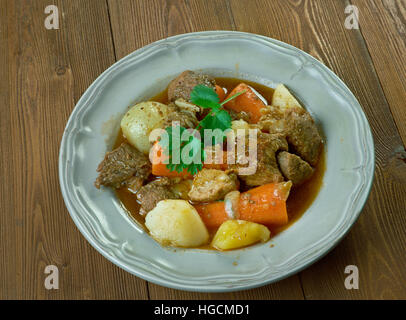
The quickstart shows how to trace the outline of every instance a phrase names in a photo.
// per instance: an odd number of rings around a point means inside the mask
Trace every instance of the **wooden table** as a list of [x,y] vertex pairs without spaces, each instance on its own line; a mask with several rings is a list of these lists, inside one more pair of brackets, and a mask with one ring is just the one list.
[[[1,181],[0,206],[0,299],[6,299],[219,299],[239,298],[246,299],[392,299],[406,298],[406,107],[406,0],[325,0],[321,1],[227,0],[69,0],[0,0],[0,131],[0,171]],[[368,201],[359,219],[344,240],[330,253],[320,261],[304,271],[280,282],[253,290],[220,294],[201,294],[168,289],[147,282],[129,274],[112,264],[91,247],[75,226],[66,209],[59,189],[58,172],[59,145],[67,119],[81,95],[100,73],[115,62],[134,50],[154,41],[177,34],[204,30],[237,30],[265,35],[293,45],[311,54],[330,68],[348,85],[363,107],[373,131],[376,151],[376,167],[374,184]],[[44,25],[46,5],[55,4],[59,10],[59,30],[47,30]],[[47,290],[44,286],[46,265],[56,265],[59,269],[59,290]],[[356,265],[359,270],[359,290],[347,290],[344,285],[346,265]],[[359,9],[359,29],[346,29],[344,24],[346,17],[345,9],[350,3]]]

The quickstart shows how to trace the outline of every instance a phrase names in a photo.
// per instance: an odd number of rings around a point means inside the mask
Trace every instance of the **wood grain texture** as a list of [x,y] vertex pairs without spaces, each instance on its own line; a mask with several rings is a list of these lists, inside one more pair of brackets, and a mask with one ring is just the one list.
[[[1,118],[2,184],[1,199],[2,218],[1,265],[1,298],[20,299],[147,298],[146,282],[132,276],[110,263],[92,248],[77,230],[64,205],[60,190],[57,170],[59,145],[68,117],[79,97],[95,78],[114,61],[106,1],[54,1],[59,8],[60,30],[47,30],[44,26],[44,8],[50,3],[46,1],[7,1],[1,12],[2,44],[1,71],[5,70],[6,77],[2,77],[1,87],[2,110],[5,116]],[[44,266],[52,264],[59,268],[59,290],[46,290],[44,286]]]
[[111,23],[117,59],[119,59],[133,51],[150,43],[166,37],[189,32],[208,30],[232,30],[233,24],[230,18],[226,1],[210,0],[205,1],[199,0],[140,0],[136,1],[126,0],[108,0],[110,12]]
[[[371,1],[351,0],[352,4],[356,5],[359,10],[359,22],[361,32],[365,40],[375,68],[380,79],[383,90],[388,101],[399,131],[403,140],[403,144],[406,145],[406,107],[405,107],[406,95],[406,0],[377,0]],[[405,153],[402,157],[406,158]]]
[[[403,147],[402,142],[393,119],[392,115],[362,36],[358,30],[347,30],[344,26],[345,17],[344,10],[349,3],[345,1],[250,1],[249,6],[239,0],[231,0],[231,10],[238,30],[259,33],[285,41],[310,53],[329,67],[346,83],[359,100],[371,125],[375,141],[376,155],[376,164],[375,181],[371,194],[359,220],[349,234],[337,248],[318,263],[301,273],[302,284],[306,299],[389,298],[406,298],[406,262],[405,247],[406,233],[405,200],[406,182],[405,176],[406,164],[399,155]],[[346,290],[344,286],[344,270],[346,265],[357,265],[360,273],[360,290]],[[266,12],[273,17],[278,17],[274,22],[260,13]]]
[[[9,159],[12,159],[10,150],[8,146],[10,137],[10,130],[9,125],[10,121],[9,102],[9,92],[8,88],[10,79],[9,60],[8,54],[1,53],[8,53],[8,46],[7,36],[9,31],[8,20],[4,14],[0,13],[0,71],[2,76],[0,78],[0,108],[1,112],[0,123],[0,174],[2,181],[12,181],[13,177],[12,164]],[[8,233],[9,226],[13,226],[15,222],[13,215],[8,212],[12,203],[12,192],[5,192],[2,187],[0,194],[0,231],[0,299],[5,299],[8,295],[12,296],[16,296],[16,277],[15,273],[16,259],[16,254],[10,254],[16,249],[17,238],[15,233]],[[8,0],[0,0],[0,6],[5,13],[8,9]]]
[[[249,0],[94,0],[54,1],[60,12],[60,30],[46,30],[44,25],[46,1],[0,0],[0,106],[2,113],[0,120],[0,174],[2,178],[0,203],[0,299],[288,299],[354,299],[406,298],[406,210],[405,111],[405,1],[322,0]],[[179,33],[216,29],[237,30],[261,34],[287,42],[311,54],[328,66],[344,81],[359,100],[369,120],[374,136],[376,152],[375,181],[368,201],[358,221],[343,241],[323,259],[299,274],[274,284],[248,291],[220,294],[199,294],[169,289],[148,283],[123,271],[109,262],[91,247],[75,227],[64,205],[60,191],[57,170],[59,145],[66,122],[77,100],[96,77],[116,60],[149,43]],[[44,287],[44,267],[50,264],[58,265],[60,275],[60,289],[48,291]],[[357,264],[360,275],[360,290],[346,290],[344,286],[344,267]],[[360,8],[360,30],[344,29],[345,7],[353,3]]]

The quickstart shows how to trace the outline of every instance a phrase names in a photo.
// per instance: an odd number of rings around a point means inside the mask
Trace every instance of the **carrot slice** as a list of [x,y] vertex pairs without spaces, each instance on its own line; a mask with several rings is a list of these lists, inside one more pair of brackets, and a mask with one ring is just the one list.
[[225,104],[224,107],[231,109],[237,112],[241,112],[242,111],[246,112],[250,115],[250,119],[252,123],[257,123],[262,115],[260,111],[265,105],[263,102],[248,85],[244,83],[241,83],[233,89],[227,97],[227,99],[236,94],[242,91],[246,90],[246,92]]
[[225,221],[229,219],[229,218],[225,210],[224,201],[215,202],[204,204],[199,204],[193,205],[198,212],[203,221],[207,228],[217,228]]
[[226,94],[222,87],[221,87],[217,85],[215,85],[215,90],[220,100],[221,103],[224,99]]
[[152,174],[156,176],[167,177],[178,177],[189,178],[193,178],[193,176],[185,169],[184,169],[180,172],[174,171],[170,171],[166,166],[166,164],[160,163],[156,164],[152,164]]
[[[152,174],[156,176],[177,177],[190,178],[194,177],[185,169],[181,172],[174,171],[170,171],[162,161],[168,157],[162,155],[162,150],[161,146],[157,143],[155,143],[152,148],[151,153],[152,151]],[[228,169],[227,158],[227,151],[223,151],[223,163],[215,163],[214,156],[211,163],[203,163],[203,167],[209,169],[215,169],[224,171]]]
[[246,192],[241,195],[239,205],[239,219],[269,225],[283,225],[288,222],[288,218],[286,206],[286,198],[281,194],[280,183],[272,183],[257,187]]
[[163,163],[163,161],[166,157],[162,154],[162,150],[161,146],[157,143],[155,143],[152,148],[153,148],[152,153],[152,174],[156,176],[174,177],[178,177],[191,178],[193,177],[191,173],[184,169],[180,172],[174,171],[170,171],[167,167],[165,163]]
[[[290,190],[291,184],[290,182],[285,182],[281,183],[273,183],[254,188],[240,195],[238,215],[237,218],[239,219],[267,225],[279,226],[288,223],[288,217],[286,207],[286,201]],[[224,201],[202,204],[197,204],[195,207],[205,224],[209,228],[219,227],[224,221],[230,219],[226,213]]]

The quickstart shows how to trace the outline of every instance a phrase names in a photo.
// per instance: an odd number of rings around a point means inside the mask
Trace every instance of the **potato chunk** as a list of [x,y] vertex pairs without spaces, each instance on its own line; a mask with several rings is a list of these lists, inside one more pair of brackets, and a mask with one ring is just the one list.
[[158,202],[157,206],[147,214],[145,222],[146,226],[149,230],[152,237],[160,243],[164,245],[168,245],[182,247],[194,247],[202,245],[208,242],[209,234],[205,226],[195,208],[185,200],[163,200]]
[[272,101],[272,105],[278,107],[282,110],[284,110],[295,107],[303,108],[297,100],[286,87],[282,84],[278,84],[273,94]]
[[121,121],[121,128],[124,136],[126,137],[130,144],[145,154],[148,154],[152,143],[149,140],[149,136],[152,130],[163,127],[164,122],[169,113],[169,109],[167,105],[161,103],[149,101],[150,102],[142,102],[132,107],[124,116]]
[[270,232],[267,227],[263,225],[247,221],[241,220],[227,220],[220,226],[215,235],[212,241],[212,246],[220,250],[227,250],[239,248],[247,246],[255,243],[260,241],[263,242],[267,241],[270,237]]

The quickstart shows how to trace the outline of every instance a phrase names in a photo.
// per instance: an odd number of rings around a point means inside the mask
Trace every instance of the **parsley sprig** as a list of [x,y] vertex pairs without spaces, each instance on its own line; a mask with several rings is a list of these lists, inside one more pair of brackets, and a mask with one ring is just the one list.
[[[223,105],[231,100],[246,92],[244,91],[239,92],[227,99],[221,103],[219,97],[214,89],[203,85],[198,85],[193,88],[190,97],[192,103],[206,109],[210,109],[209,113],[200,121],[195,129],[187,129],[180,126],[179,131],[181,137],[188,130],[188,139],[185,141],[175,141],[174,132],[174,127],[170,126],[165,129],[168,135],[168,139],[158,141],[162,147],[165,154],[169,156],[169,162],[166,166],[171,171],[181,172],[185,169],[193,175],[202,170],[205,157],[204,144],[202,140],[204,136],[204,130],[209,129],[213,130],[218,129],[224,131],[231,128],[231,117],[229,113],[223,109]],[[179,148],[180,153],[179,163],[176,163],[172,157],[172,152],[175,147]],[[216,135],[211,142],[212,145],[222,142]],[[182,155],[187,154],[190,161],[186,161]]]

